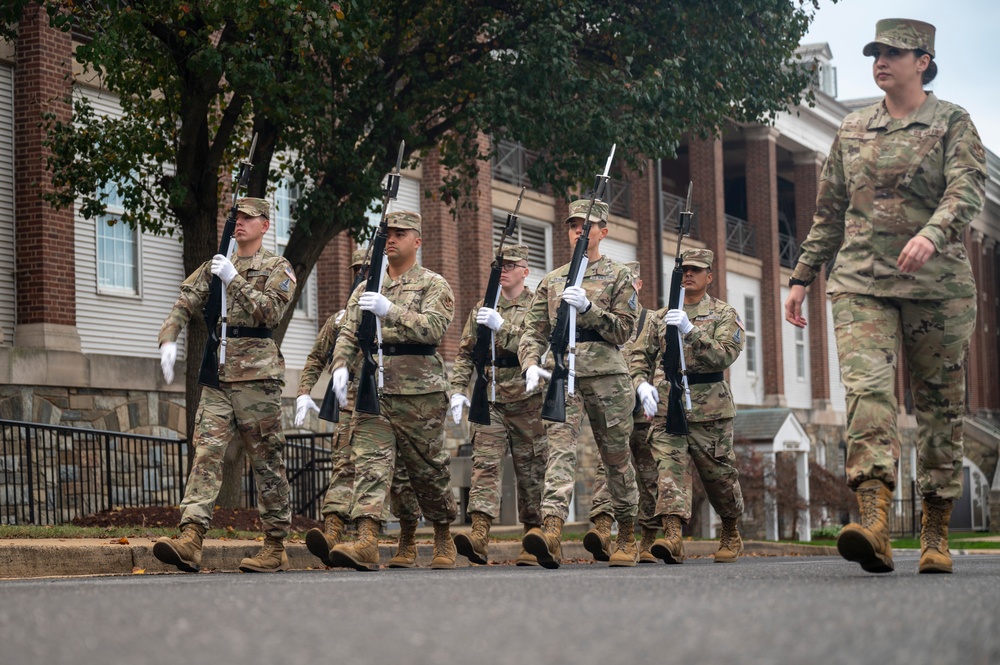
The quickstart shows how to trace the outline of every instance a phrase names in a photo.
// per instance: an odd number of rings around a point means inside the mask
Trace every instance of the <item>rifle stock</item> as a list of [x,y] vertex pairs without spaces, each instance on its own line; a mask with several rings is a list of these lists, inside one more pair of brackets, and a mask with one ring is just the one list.
[[[219,388],[219,349],[223,341],[217,329],[220,320],[224,315],[222,308],[223,283],[218,276],[212,276],[209,289],[209,295],[204,306],[203,312],[208,334],[199,373],[199,384],[215,388]],[[232,205],[223,227],[218,254],[228,255],[236,225],[237,203],[241,191],[246,189],[252,168],[252,161],[258,136],[254,134],[247,159],[240,164],[240,169],[234,188]]]
[[[333,389],[333,380],[331,376],[324,395],[324,399],[320,408],[319,418],[328,422],[339,423],[340,417],[340,406]],[[357,287],[364,281],[367,274],[368,265],[366,260],[352,284],[350,292],[352,294]],[[327,366],[331,364],[333,353],[332,347],[327,358]]]
[[[363,355],[358,381],[358,387],[355,403],[355,409],[360,412],[376,415],[380,414],[379,399],[379,388],[377,377],[380,367],[375,354],[380,353],[379,324],[376,316],[371,311],[363,311],[357,333],[357,340]],[[372,244],[369,270],[366,281],[365,292],[380,293],[382,277],[385,269],[385,250],[388,234],[387,216],[389,202],[397,197],[400,180],[400,172],[406,142],[401,140],[395,169],[387,175],[383,196],[381,219]]]
[[[470,403],[469,421],[488,426],[491,422],[489,411],[489,399],[487,395],[488,380],[486,366],[492,363],[495,343],[495,334],[488,326],[477,324],[476,341],[472,354],[473,363],[476,371],[476,378]],[[526,187],[522,187],[514,212],[508,213],[506,225],[496,252],[483,302],[486,307],[496,308],[499,298],[502,267],[502,252],[505,241],[512,236],[516,228],[519,210]],[[494,366],[492,375],[494,383],[496,370]]]

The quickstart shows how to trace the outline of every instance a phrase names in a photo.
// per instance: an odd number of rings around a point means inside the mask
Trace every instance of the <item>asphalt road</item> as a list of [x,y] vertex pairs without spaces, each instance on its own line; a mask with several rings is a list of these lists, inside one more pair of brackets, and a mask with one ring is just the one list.
[[856,565],[832,558],[745,558],[733,566],[715,565],[710,559],[690,560],[682,566],[646,565],[632,569],[609,569],[602,564],[565,566],[558,570],[483,567],[450,571],[304,571],[272,575],[206,574],[0,581],[0,662],[4,665],[55,664],[172,664],[385,664],[594,663],[624,665],[636,663],[817,663],[1000,664],[1000,556],[980,555],[957,557],[955,575],[917,576],[915,555],[897,555],[897,572],[887,575],[866,575]]

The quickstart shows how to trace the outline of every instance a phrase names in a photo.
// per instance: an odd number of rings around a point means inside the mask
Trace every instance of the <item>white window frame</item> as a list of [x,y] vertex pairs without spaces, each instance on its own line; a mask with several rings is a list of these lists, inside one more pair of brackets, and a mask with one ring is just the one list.
[[805,358],[806,354],[805,345],[805,334],[803,329],[796,327],[794,333],[795,348],[796,368],[796,377],[799,383],[804,383],[806,380],[806,366]]
[[[142,254],[141,239],[142,235],[137,228],[133,228],[121,221],[121,215],[125,212],[117,193],[117,186],[111,183],[105,189],[103,193],[105,201],[105,213],[96,218],[94,227],[95,257],[95,292],[100,295],[137,299],[142,299]],[[130,288],[111,285],[105,285],[101,283],[102,263],[105,259],[102,255],[102,227],[108,227],[107,221],[112,218],[117,219],[115,225],[121,225],[131,231],[134,266],[133,271],[134,287]]]
[[746,338],[744,355],[746,360],[746,374],[749,376],[757,376],[757,342],[758,338],[757,327],[758,310],[755,297],[751,295],[744,295],[744,321],[745,329],[744,333]]

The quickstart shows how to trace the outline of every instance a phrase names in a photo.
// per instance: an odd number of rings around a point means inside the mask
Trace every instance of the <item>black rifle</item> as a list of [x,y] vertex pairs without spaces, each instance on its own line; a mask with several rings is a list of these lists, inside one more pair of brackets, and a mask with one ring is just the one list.
[[[665,331],[666,348],[662,360],[662,365],[669,388],[666,422],[666,431],[671,434],[678,435],[690,434],[684,407],[686,402],[687,410],[691,409],[690,394],[680,332],[676,326],[668,325]],[[683,278],[684,272],[681,255],[681,240],[690,234],[692,195],[693,183],[689,183],[685,209],[679,212],[677,230],[678,234],[674,269],[672,273],[668,302],[668,309],[683,308],[684,298]]]
[[[328,383],[322,404],[318,415],[320,419],[335,423],[339,423],[340,417],[340,405],[334,394],[332,376]],[[352,283],[350,293],[353,294],[354,290],[366,279],[368,264],[370,260],[370,246],[369,253],[361,267],[357,276]],[[327,356],[326,362],[326,366],[329,366],[332,360],[334,348],[331,348]]]
[[[219,388],[219,368],[225,359],[226,328],[228,316],[224,306],[224,286],[218,275],[211,278],[208,298],[203,309],[208,335],[199,374],[199,384],[215,388]],[[228,257],[231,253],[237,215],[237,203],[241,191],[246,189],[252,168],[252,162],[257,140],[256,133],[253,137],[248,158],[240,164],[240,169],[234,185],[232,206],[224,225],[218,253]],[[218,329],[221,320],[221,333]],[[223,351],[220,355],[220,345]]]
[[[357,342],[363,354],[354,409],[360,412],[376,415],[380,414],[379,397],[382,352],[378,318],[371,311],[363,311],[356,335]],[[394,171],[387,175],[383,195],[381,219],[370,250],[370,262],[366,283],[365,292],[380,293],[385,266],[385,250],[388,234],[387,214],[389,201],[396,198],[400,183],[400,172],[406,141],[401,141]],[[378,358],[376,360],[373,351],[377,347]]]
[[[556,422],[565,422],[566,400],[566,391],[573,393],[575,376],[575,345],[576,310],[564,301],[560,301],[557,312],[557,320],[550,337],[550,348],[555,365],[547,388],[541,416],[543,419]],[[577,240],[567,276],[565,287],[577,286],[581,284],[587,265],[587,256],[589,244],[589,235],[592,223],[591,214],[595,201],[601,199],[609,179],[609,169],[617,146],[613,145],[603,173],[597,176],[595,182],[581,235]]]
[[[490,426],[489,401],[495,401],[495,332],[485,325],[477,324],[477,340],[472,353],[472,358],[477,374],[472,396],[469,415],[470,422]],[[517,225],[518,214],[525,189],[523,186],[513,213],[508,213],[506,225],[491,266],[491,271],[483,303],[485,307],[496,308],[499,298],[502,267],[502,252],[504,244],[508,237],[512,237]],[[487,399],[487,386],[486,367],[488,363],[492,365],[492,396]]]

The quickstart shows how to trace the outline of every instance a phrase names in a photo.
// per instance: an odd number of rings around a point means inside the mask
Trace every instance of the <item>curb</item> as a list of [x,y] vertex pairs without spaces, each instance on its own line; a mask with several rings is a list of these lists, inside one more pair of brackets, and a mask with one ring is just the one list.
[[[122,575],[178,572],[174,567],[163,564],[152,556],[153,539],[137,538],[127,543],[98,539],[0,540],[0,579],[13,579],[99,575]],[[236,572],[241,559],[255,554],[261,545],[258,541],[206,540],[201,569],[206,572]],[[745,545],[745,556],[837,556],[834,547],[747,541]],[[303,542],[286,543],[290,570],[326,570],[325,566],[309,552]],[[492,565],[512,565],[520,550],[520,542],[514,541],[491,541],[489,554]],[[563,542],[564,561],[576,563],[594,562],[580,541]],[[711,557],[719,545],[712,541],[685,541],[685,552],[688,557]],[[417,567],[429,566],[432,556],[432,543],[418,543]],[[395,543],[380,543],[379,548],[383,567],[395,550]],[[457,567],[471,567],[469,561],[459,555]]]

